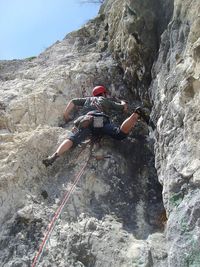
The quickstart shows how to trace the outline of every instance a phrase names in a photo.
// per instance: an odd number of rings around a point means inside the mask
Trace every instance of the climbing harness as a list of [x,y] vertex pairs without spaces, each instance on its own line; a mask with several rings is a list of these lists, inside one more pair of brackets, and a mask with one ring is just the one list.
[[104,123],[109,122],[109,117],[105,114],[103,112],[95,111],[91,111],[86,114],[78,117],[74,122],[74,125],[76,129],[81,129],[88,128],[92,126],[95,128],[102,128],[104,124]]
[[[48,227],[48,230],[47,230],[42,242],[36,255],[34,258],[32,265],[32,267],[36,267],[38,264],[44,251],[46,245],[53,231],[57,221],[60,216],[65,205],[74,191],[74,190],[76,186],[83,174],[89,162],[92,152],[92,148],[93,144],[91,144],[90,148],[90,152],[88,158],[83,166],[79,172],[75,177],[74,181],[69,191],[66,192],[60,205],[57,209]],[[81,151],[82,153],[82,150]]]

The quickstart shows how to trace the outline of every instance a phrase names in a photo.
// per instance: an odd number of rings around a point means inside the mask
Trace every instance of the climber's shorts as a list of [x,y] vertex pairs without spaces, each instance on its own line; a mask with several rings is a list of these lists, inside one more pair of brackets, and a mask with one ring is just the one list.
[[125,139],[128,135],[128,134],[123,133],[118,126],[115,125],[110,123],[106,123],[102,128],[92,128],[94,127],[80,129],[75,133],[71,133],[71,135],[67,138],[70,139],[72,141],[74,146],[75,146],[81,143],[87,139],[91,138],[92,136],[99,137],[103,136],[105,135],[117,140],[121,140]]
[[76,133],[71,133],[69,137],[67,138],[72,141],[74,146],[81,144],[82,142],[92,137],[92,132],[91,128],[81,128],[83,129],[79,129]]
[[95,129],[94,127],[93,131],[94,135],[98,134],[102,135],[106,135],[112,137],[112,138],[118,140],[122,140],[124,139],[129,135],[124,133],[119,129],[121,128],[111,123],[106,123],[103,127],[99,129]]

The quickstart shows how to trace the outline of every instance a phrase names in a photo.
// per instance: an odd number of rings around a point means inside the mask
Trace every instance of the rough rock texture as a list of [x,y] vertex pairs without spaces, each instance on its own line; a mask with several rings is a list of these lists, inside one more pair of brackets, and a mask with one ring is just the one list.
[[[91,153],[91,157],[85,172],[57,223],[40,261],[40,266],[101,267],[187,267],[200,265],[199,250],[199,181],[200,177],[199,130],[199,109],[200,33],[199,4],[197,0],[172,1],[108,0],[101,7],[99,15],[79,30],[68,34],[62,41],[58,41],[37,57],[23,60],[0,61],[0,201],[1,205],[0,218],[0,264],[5,267],[30,266],[50,222],[66,191],[70,190],[73,180],[87,160]],[[100,145],[96,144],[91,149],[89,144],[78,147],[57,160],[53,166],[47,169],[41,164],[42,159],[53,152],[57,146],[69,133],[72,123],[63,128],[59,127],[63,122],[62,113],[70,98],[90,95],[92,87],[103,83],[109,90],[112,97],[126,99],[132,109],[141,102],[152,109],[151,117],[157,129],[153,132],[144,122],[139,122],[128,138],[121,142],[107,138],[103,138]],[[113,120],[119,124],[126,118],[125,114],[112,114]],[[76,110],[72,117],[77,117],[80,112]],[[97,161],[96,156],[107,157]],[[164,230],[166,218],[165,207],[168,219]],[[163,185],[163,202],[161,195]]]
[[[126,74],[126,64],[129,68],[132,61],[125,63],[127,59],[137,49],[137,53],[131,75],[136,76],[135,80],[142,81],[143,74],[138,73],[143,69],[142,46],[136,45],[127,55],[123,61],[116,59],[117,54],[116,41],[122,39],[122,49],[126,42],[134,41],[127,31],[121,36],[124,25],[124,17],[127,7],[125,2],[116,1],[108,13],[105,8],[97,18],[86,25],[81,29],[66,36],[63,41],[57,42],[36,58],[0,62],[1,91],[0,95],[1,111],[1,189],[0,193],[1,201],[1,217],[0,259],[3,266],[29,266],[38,248],[47,227],[66,190],[69,190],[74,178],[90,154],[89,147],[84,150],[77,148],[57,161],[54,166],[47,169],[42,165],[42,159],[54,151],[57,146],[67,135],[72,125],[67,125],[67,129],[60,128],[64,107],[71,98],[90,95],[92,87],[101,83],[107,87],[113,97],[126,98],[133,109],[141,100],[133,94],[132,90],[134,85]],[[162,235],[163,225],[161,217],[164,210],[161,195],[161,187],[158,182],[155,168],[152,141],[148,136],[148,126],[140,121],[132,134],[123,142],[114,141],[107,138],[102,140],[100,148],[96,144],[92,150],[92,156],[84,175],[81,180],[58,222],[45,251],[40,260],[42,266],[149,266],[156,265],[161,266],[166,258],[164,240]],[[116,117],[114,113],[113,118],[119,124],[125,119],[127,115],[120,114]],[[110,156],[101,161],[97,161],[93,155]],[[120,22],[119,28],[115,29],[114,25],[113,16]],[[149,52],[145,56],[155,53],[155,48],[149,48]],[[162,249],[156,244],[155,239],[162,245]],[[126,49],[131,49],[131,43]],[[78,116],[78,110],[73,116]],[[147,89],[146,81],[143,86]]]
[[200,193],[199,189],[200,173],[200,97],[200,8],[199,1],[186,1],[175,1],[173,17],[167,28],[162,35],[158,58],[154,65],[152,72],[153,80],[151,87],[151,95],[153,102],[153,111],[152,116],[157,122],[157,130],[155,147],[156,159],[156,167],[160,181],[163,185],[163,198],[168,216],[168,222],[166,231],[168,243],[168,266],[200,266],[199,246],[200,242],[200,214],[199,209]]

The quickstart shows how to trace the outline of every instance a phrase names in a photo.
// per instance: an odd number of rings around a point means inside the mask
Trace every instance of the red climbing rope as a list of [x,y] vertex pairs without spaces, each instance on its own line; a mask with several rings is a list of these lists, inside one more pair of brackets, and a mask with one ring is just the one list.
[[39,262],[45,247],[47,242],[50,237],[53,230],[55,226],[56,222],[60,215],[65,205],[69,199],[75,188],[78,182],[83,174],[86,167],[90,159],[91,153],[90,154],[87,160],[79,172],[75,177],[74,183],[72,185],[69,191],[67,191],[60,205],[56,211],[48,227],[48,229],[45,235],[37,253],[32,264],[32,267],[36,267]]

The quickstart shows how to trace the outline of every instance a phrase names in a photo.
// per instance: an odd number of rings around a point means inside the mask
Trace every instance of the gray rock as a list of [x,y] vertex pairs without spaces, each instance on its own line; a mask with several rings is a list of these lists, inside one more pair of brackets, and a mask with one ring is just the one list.
[[[23,60],[0,61],[0,178],[0,208],[0,262],[2,266],[30,266],[47,228],[66,191],[70,190],[74,178],[86,161],[90,153],[89,144],[83,151],[78,147],[57,160],[53,166],[47,169],[42,165],[42,159],[53,152],[57,146],[67,137],[72,127],[72,123],[67,124],[64,128],[59,127],[63,122],[63,111],[68,101],[75,97],[89,96],[94,85],[102,84],[107,87],[112,97],[127,99],[132,110],[141,104],[151,111],[151,119],[156,128],[155,132],[140,121],[126,140],[119,142],[106,137],[101,140],[101,147],[95,145],[92,150],[92,156],[85,172],[57,222],[40,260],[41,266],[134,267],[180,267],[199,266],[199,226],[199,183],[200,179],[199,128],[199,92],[200,50],[199,1],[172,1],[106,0],[103,4],[97,17],[89,22],[80,29],[67,35],[64,40],[56,42],[37,57]],[[112,114],[114,121],[119,124],[128,116],[122,114],[117,116]],[[72,117],[78,116],[78,110]]]

